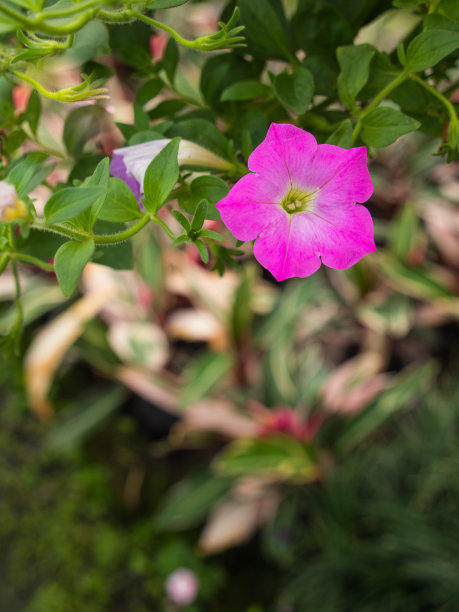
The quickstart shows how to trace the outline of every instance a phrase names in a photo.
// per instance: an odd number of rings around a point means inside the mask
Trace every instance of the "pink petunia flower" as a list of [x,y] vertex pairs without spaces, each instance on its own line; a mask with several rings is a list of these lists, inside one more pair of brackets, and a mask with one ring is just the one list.
[[261,265],[268,269],[278,281],[293,277],[307,277],[316,271],[322,263],[336,269],[344,269],[353,265],[369,252],[375,251],[372,219],[367,209],[355,202],[365,202],[372,195],[373,187],[366,163],[366,147],[348,149],[326,144],[318,145],[313,135],[292,125],[272,123],[265,139],[251,154],[248,163],[251,173],[244,176],[233,186],[228,195],[217,204],[222,220],[231,233],[239,240],[255,240],[254,255]]

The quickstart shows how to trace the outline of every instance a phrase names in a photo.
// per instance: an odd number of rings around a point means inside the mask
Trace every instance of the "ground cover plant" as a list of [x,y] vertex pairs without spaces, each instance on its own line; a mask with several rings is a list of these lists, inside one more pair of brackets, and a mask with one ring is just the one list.
[[350,0],[239,0],[230,2],[67,0],[6,0],[0,4],[0,281],[1,387],[5,399],[1,414],[0,541],[7,552],[0,566],[7,579],[0,587],[0,607],[10,610],[190,610],[245,611],[454,610],[457,605],[456,486],[459,232],[458,107],[459,11],[453,0]]

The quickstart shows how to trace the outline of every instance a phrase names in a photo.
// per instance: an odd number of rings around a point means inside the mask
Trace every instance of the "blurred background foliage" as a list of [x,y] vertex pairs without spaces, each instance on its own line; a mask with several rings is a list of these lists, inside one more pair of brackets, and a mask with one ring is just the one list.
[[[385,144],[362,130],[372,156],[370,169],[376,190],[368,205],[374,218],[378,251],[345,272],[323,269],[313,277],[278,284],[252,263],[247,246],[211,244],[211,266],[204,266],[194,245],[175,250],[159,227],[148,227],[127,246],[99,250],[83,273],[78,293],[65,300],[51,273],[28,266],[20,268],[25,332],[20,342],[5,340],[1,344],[0,477],[0,609],[10,612],[113,611],[348,612],[457,610],[459,593],[459,433],[458,429],[459,303],[459,168],[434,155],[447,139],[443,104],[412,80],[390,94],[389,108],[401,108],[415,124],[401,124]],[[205,146],[228,160],[244,159],[264,137],[270,121],[291,121],[314,132],[319,141],[349,139],[349,113],[343,108],[310,109],[312,94],[349,101],[339,88],[340,63],[335,48],[357,41],[381,49],[371,59],[371,78],[358,95],[363,105],[393,78],[399,40],[410,41],[424,26],[457,32],[459,16],[453,2],[422,4],[410,0],[334,2],[320,1],[240,0],[231,3],[191,2],[160,15],[191,39],[213,30],[239,5],[247,48],[209,55],[180,47],[142,23],[111,27],[92,21],[76,34],[74,46],[40,73],[46,82],[82,68],[109,91],[114,110],[100,104],[63,108],[3,79],[0,115],[8,135],[2,152],[15,164],[26,163],[37,208],[48,197],[50,184],[42,184],[52,171],[54,184],[85,180],[105,154],[124,139],[131,144],[178,135]],[[209,202],[207,228],[221,230],[215,205],[228,187],[219,176],[195,177],[177,197],[182,210],[192,215],[203,198]],[[180,606],[165,589],[168,577],[183,566],[193,572],[199,585],[195,600]],[[428,72],[456,106],[457,54],[455,50]],[[16,322],[13,277],[7,273],[0,277],[0,332],[4,337]],[[61,237],[31,232],[21,249],[49,262],[62,242]],[[20,148],[28,138],[61,164],[56,171],[31,147]],[[169,224],[177,232],[181,228],[170,214]],[[286,61],[296,67],[284,73]],[[62,131],[63,144],[53,136]]]

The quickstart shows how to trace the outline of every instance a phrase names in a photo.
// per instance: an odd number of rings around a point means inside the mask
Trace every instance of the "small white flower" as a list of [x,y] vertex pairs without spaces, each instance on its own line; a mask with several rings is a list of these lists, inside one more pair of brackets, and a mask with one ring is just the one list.
[[27,215],[27,210],[23,202],[19,200],[15,187],[6,181],[0,181],[0,222],[9,222],[18,219],[25,218]]

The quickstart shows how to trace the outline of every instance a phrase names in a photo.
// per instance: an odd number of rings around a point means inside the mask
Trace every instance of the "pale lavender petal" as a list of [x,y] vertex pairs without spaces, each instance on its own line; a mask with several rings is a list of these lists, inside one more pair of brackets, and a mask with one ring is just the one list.
[[142,194],[141,191],[141,185],[133,175],[129,172],[124,160],[123,156],[119,155],[114,152],[112,160],[110,166],[110,172],[112,176],[119,178],[125,182],[131,190],[137,199],[139,200]]
[[306,213],[289,215],[283,211],[282,217],[277,223],[266,227],[256,241],[254,247],[254,255],[261,265],[268,269],[278,281],[293,277],[306,277],[317,271],[321,264],[315,245],[312,240],[314,233],[314,223],[307,217],[312,217]]
[[313,135],[293,125],[272,123],[265,139],[251,154],[248,161],[249,169],[263,176],[264,180],[272,184],[288,181],[290,185],[296,186],[297,177],[301,176],[303,168],[309,164],[317,148],[317,143]]
[[149,164],[152,160],[170,141],[170,139],[159,139],[148,142],[113,150],[113,156],[110,168],[111,175],[121,179],[126,182],[138,199],[143,195],[143,183],[146,170]]
[[228,195],[217,204],[223,223],[238,240],[254,240],[268,224],[275,224],[280,216],[285,216],[285,212],[275,203],[282,199],[288,189],[288,185],[283,182],[280,186],[269,184],[261,178],[254,174],[248,174],[243,177],[233,186]]

